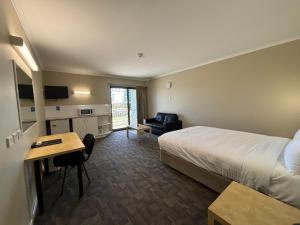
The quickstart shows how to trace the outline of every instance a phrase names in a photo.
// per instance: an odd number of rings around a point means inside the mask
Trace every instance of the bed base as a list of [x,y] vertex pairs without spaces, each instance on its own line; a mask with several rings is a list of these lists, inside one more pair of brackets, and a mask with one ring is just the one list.
[[219,193],[223,192],[223,190],[233,181],[228,178],[224,177],[213,172],[208,171],[193,164],[187,161],[167,152],[168,151],[160,150],[160,160],[164,163],[178,171],[188,176],[206,186]]

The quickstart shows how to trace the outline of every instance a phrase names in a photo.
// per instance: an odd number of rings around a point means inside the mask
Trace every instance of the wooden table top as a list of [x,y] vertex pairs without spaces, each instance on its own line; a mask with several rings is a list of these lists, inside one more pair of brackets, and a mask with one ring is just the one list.
[[85,147],[78,135],[74,132],[68,132],[70,133],[66,133],[53,135],[38,137],[37,142],[43,141],[47,141],[57,139],[62,139],[62,143],[53,145],[30,149],[25,159],[25,161],[29,161],[41,159],[51,157],[49,156],[54,156],[76,151],[83,150]]
[[300,223],[300,210],[275,199],[263,194],[243,185],[239,184],[233,181],[218,198],[209,206],[208,211],[213,214],[213,216],[217,218],[217,220],[223,224],[250,225],[291,225],[296,223]]

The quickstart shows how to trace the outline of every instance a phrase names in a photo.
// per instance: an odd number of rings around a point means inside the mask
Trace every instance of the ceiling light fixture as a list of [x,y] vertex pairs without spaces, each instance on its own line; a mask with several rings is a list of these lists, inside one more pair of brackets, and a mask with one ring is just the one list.
[[27,63],[33,71],[38,71],[38,67],[28,48],[27,46],[21,37],[14,36],[10,36],[10,43],[15,46],[15,47],[19,53]]
[[91,91],[89,90],[84,90],[86,91],[80,90],[75,90],[74,89],[73,94],[84,95],[90,95],[91,93]]

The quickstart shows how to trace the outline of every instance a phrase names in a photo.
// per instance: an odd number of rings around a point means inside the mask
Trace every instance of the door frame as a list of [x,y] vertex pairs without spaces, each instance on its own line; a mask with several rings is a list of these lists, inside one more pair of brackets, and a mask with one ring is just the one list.
[[[131,89],[135,89],[136,91],[136,86],[124,85],[118,85],[110,84],[109,87],[109,95],[111,108],[111,112],[112,112],[112,108],[111,95],[111,89],[114,88],[119,88],[126,89],[127,98],[127,102],[128,116],[127,114],[128,118],[128,122],[130,125],[130,113],[129,109],[130,111],[129,100],[129,91],[127,90]],[[111,124],[113,132],[114,131],[118,131],[127,129],[125,128],[127,127],[123,128],[113,129],[113,119],[112,117],[114,116],[111,116],[112,124]]]

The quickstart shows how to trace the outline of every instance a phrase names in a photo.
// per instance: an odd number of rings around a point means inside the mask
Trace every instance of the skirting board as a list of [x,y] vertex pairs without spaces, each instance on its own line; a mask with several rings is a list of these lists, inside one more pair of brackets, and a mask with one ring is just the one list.
[[225,177],[219,175],[213,172],[208,171],[193,164],[187,161],[167,152],[161,149],[160,154],[160,158],[162,162],[166,164],[180,172],[188,176],[206,186],[219,193],[223,192],[226,187],[233,181]]
[[31,212],[31,218],[29,224],[30,225],[34,225],[34,221],[37,214],[37,205],[38,207],[37,197],[36,197],[33,203],[32,209]]

